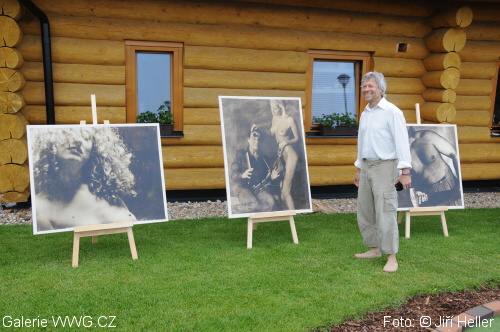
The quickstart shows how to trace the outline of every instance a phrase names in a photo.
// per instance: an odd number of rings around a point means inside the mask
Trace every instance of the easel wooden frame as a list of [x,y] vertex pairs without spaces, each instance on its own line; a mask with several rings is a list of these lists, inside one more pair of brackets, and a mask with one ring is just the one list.
[[[74,237],[72,261],[72,267],[78,267],[79,251],[80,238],[85,237],[92,236],[92,243],[94,244],[98,243],[98,235],[114,234],[121,233],[127,233],[128,237],[131,254],[133,260],[137,260],[138,258],[135,242],[132,229],[134,223],[130,222],[124,222],[120,223],[116,223],[93,225],[74,227]],[[93,125],[98,125],[95,95],[91,95],[92,113]],[[87,121],[81,120],[79,125],[85,125]],[[109,120],[104,120],[103,124],[110,124]]]
[[293,216],[296,215],[296,211],[280,211],[276,212],[268,212],[251,214],[248,218],[247,241],[247,248],[250,249],[252,248],[253,231],[257,229],[257,224],[261,222],[281,221],[285,220],[289,220],[293,241],[296,244],[298,244],[298,238],[295,225],[294,218]]
[[[448,231],[445,214],[444,212],[448,211],[448,207],[442,206],[438,206],[434,207],[416,207],[410,208],[406,212],[405,225],[405,238],[410,238],[410,234],[411,216],[416,216],[439,215],[441,218],[444,236],[447,237],[449,236]],[[421,124],[420,112],[420,108],[418,103],[415,104],[416,110],[416,118],[417,124]],[[401,223],[403,214],[405,211],[399,211],[397,220],[399,225]]]

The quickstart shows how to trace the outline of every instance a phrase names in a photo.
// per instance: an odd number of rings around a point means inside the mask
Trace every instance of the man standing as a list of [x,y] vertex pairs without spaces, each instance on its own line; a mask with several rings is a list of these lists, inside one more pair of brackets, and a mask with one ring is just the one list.
[[353,182],[358,188],[357,213],[358,225],[363,238],[363,243],[371,250],[354,256],[361,259],[376,258],[384,254],[388,254],[388,260],[383,269],[384,272],[395,272],[398,268],[396,257],[399,245],[398,227],[396,218],[397,200],[396,183],[400,182],[405,190],[411,186],[411,158],[408,135],[404,115],[400,109],[385,99],[386,83],[383,74],[376,72],[368,72],[361,81],[362,92],[368,104],[361,115],[358,139],[358,154],[355,165],[358,169]]

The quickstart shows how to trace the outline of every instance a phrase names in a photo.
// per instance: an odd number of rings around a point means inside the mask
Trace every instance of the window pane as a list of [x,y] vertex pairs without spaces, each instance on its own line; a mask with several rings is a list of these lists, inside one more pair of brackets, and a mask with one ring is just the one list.
[[147,111],[156,111],[160,106],[166,104],[171,105],[171,54],[167,53],[137,53],[137,72],[138,114]]
[[315,60],[313,66],[312,106],[312,110],[313,124],[315,118],[320,118],[324,114],[338,113],[343,114],[348,113],[356,115],[356,95],[355,62],[343,62],[324,60]]

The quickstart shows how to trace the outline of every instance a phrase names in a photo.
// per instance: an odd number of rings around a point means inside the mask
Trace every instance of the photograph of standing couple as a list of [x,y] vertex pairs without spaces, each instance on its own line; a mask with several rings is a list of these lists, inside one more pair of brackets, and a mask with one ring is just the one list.
[[222,123],[222,129],[229,218],[245,217],[252,213],[279,211],[312,212],[311,199],[306,156],[303,125],[300,98],[231,97],[220,96],[219,101]]

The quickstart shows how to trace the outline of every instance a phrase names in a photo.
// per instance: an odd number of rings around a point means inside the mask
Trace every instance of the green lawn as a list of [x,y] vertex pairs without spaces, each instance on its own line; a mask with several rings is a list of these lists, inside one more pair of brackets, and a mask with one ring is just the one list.
[[0,314],[3,326],[18,323],[20,319],[47,319],[48,330],[54,328],[53,317],[80,319],[82,324],[111,324],[122,330],[213,331],[307,331],[340,322],[349,317],[358,317],[366,312],[402,304],[408,298],[419,294],[469,289],[500,280],[499,220],[500,208],[455,210],[446,212],[450,237],[443,237],[439,216],[412,217],[411,239],[404,239],[404,222],[400,226],[399,270],[394,275],[381,272],[386,259],[358,260],[351,255],[364,250],[354,214],[316,214],[296,216],[299,245],[293,244],[287,221],[260,224],[254,234],[253,249],[246,249],[246,219],[211,218],[196,220],[181,220],[133,226],[139,258],[136,262],[131,259],[126,234],[100,236],[98,244],[93,245],[90,238],[83,238],[80,245],[80,267],[71,268],[72,232],[33,236],[31,226],[0,226]]

